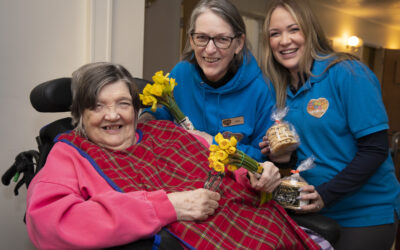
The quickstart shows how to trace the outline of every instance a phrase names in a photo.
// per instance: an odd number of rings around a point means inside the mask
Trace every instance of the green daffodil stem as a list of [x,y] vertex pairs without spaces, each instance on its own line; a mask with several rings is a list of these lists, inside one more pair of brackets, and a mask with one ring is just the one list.
[[168,105],[167,105],[169,110],[174,118],[178,123],[182,122],[185,118],[185,116],[176,103],[174,99],[169,97],[168,100]]

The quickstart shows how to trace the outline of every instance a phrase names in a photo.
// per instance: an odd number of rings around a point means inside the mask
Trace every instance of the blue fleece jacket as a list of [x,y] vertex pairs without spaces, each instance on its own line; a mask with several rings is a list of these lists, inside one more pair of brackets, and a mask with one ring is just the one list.
[[[265,157],[261,153],[258,144],[262,139],[267,129],[272,125],[271,114],[275,101],[274,92],[273,88],[269,81],[263,75],[254,57],[250,53],[244,59],[242,64],[232,79],[224,85],[216,89],[210,86],[203,81],[197,68],[194,64],[184,61],[177,64],[170,73],[170,77],[175,78],[177,85],[174,90],[174,97],[178,105],[186,116],[188,116],[196,129],[207,133],[213,136],[220,132],[224,135],[235,135],[239,139],[238,148],[250,156],[259,161],[266,161]],[[172,117],[165,108],[158,108],[155,114],[148,109],[144,112],[150,112],[158,119],[172,120]]]

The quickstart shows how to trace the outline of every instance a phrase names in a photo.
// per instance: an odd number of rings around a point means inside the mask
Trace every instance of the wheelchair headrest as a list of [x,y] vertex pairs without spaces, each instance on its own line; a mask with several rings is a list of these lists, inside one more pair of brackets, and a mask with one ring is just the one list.
[[[72,102],[71,83],[71,78],[66,77],[64,78],[59,78],[42,83],[37,86],[31,91],[30,96],[30,100],[33,107],[39,112],[65,112],[70,111],[70,107]],[[134,78],[136,84],[140,93],[141,93],[146,84],[151,82],[140,78]]]
[[60,78],[52,80],[40,84],[33,89],[30,94],[30,100],[33,107],[39,112],[65,112],[70,110],[70,106],[72,101],[71,87],[71,78]]

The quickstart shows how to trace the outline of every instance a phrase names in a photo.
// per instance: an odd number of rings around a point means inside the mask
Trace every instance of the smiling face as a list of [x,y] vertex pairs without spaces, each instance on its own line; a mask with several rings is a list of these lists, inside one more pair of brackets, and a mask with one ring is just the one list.
[[126,83],[122,81],[118,81],[106,85],[99,91],[95,109],[85,109],[82,118],[83,126],[88,138],[94,143],[102,147],[114,150],[122,150],[134,144],[135,136],[135,111],[132,104],[132,98],[128,87]]
[[305,39],[300,27],[291,14],[287,10],[282,7],[277,7],[272,13],[270,20],[269,31],[269,40],[271,49],[275,59],[283,66],[291,72],[292,76],[296,75],[298,71],[299,63],[304,54],[305,46]]
[[[217,48],[214,43],[210,40],[206,47],[199,47],[194,44],[192,38],[190,38],[190,42],[191,46],[194,51],[197,62],[207,78],[209,80],[214,82],[219,80],[227,73],[229,65],[233,58],[235,53],[239,53],[243,47],[244,43],[244,35],[243,35],[232,40],[230,47],[226,49]],[[234,37],[235,35],[231,26],[219,16],[209,10],[199,15],[195,23],[195,28],[194,33],[212,37]]]

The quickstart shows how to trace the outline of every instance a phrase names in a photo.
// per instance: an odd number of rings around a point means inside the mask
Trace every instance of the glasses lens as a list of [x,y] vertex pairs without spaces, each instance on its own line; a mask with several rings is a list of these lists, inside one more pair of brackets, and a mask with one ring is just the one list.
[[211,39],[212,41],[213,39],[214,44],[217,48],[224,49],[226,49],[230,47],[232,40],[236,37],[210,37],[206,35],[199,34],[193,33],[192,36],[193,41],[196,46],[202,47],[206,47]]
[[224,49],[229,48],[230,45],[232,41],[232,38],[230,37],[215,37],[214,40],[215,45],[219,48]]
[[197,34],[193,34],[192,37],[194,42],[196,46],[199,46],[203,47],[207,45],[210,39],[210,37],[203,35]]

